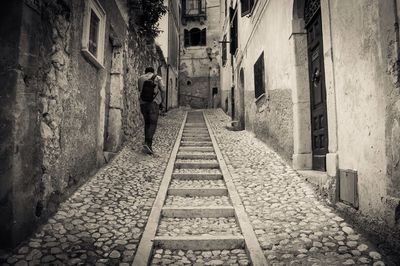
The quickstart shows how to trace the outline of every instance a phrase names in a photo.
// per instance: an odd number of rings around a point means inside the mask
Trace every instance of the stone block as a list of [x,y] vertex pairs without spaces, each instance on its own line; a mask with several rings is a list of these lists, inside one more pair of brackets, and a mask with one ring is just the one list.
[[110,108],[113,108],[122,109],[123,105],[122,100],[123,79],[122,75],[117,74],[113,74],[111,75],[110,88]]
[[306,153],[308,154],[293,154],[293,168],[297,170],[300,169],[304,170],[313,168],[312,167],[312,154],[310,153]]
[[332,177],[336,177],[338,170],[338,154],[336,153],[328,153],[326,156],[326,162],[327,172],[328,176]]
[[312,148],[311,139],[310,111],[309,103],[298,103],[293,105],[293,127],[294,125],[293,131],[294,153],[297,154],[311,153]]
[[107,133],[107,137],[106,141],[105,146],[106,151],[114,152],[118,151],[118,149],[121,143],[122,119],[122,115],[121,110],[112,108],[110,108],[109,111],[108,124]]

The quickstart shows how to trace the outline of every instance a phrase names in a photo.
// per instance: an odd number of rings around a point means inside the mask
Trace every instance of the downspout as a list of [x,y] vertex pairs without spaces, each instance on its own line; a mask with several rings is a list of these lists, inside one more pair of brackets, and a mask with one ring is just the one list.
[[168,64],[167,65],[166,83],[166,90],[165,105],[165,112],[169,111],[168,110],[168,106],[169,90],[169,69],[170,65]]

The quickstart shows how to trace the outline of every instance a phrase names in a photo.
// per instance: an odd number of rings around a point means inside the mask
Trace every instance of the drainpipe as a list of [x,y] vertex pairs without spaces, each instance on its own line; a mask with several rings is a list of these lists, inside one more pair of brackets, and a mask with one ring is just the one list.
[[167,68],[166,81],[166,90],[165,105],[165,112],[169,111],[168,110],[168,106],[169,90],[169,70],[170,64],[167,64]]

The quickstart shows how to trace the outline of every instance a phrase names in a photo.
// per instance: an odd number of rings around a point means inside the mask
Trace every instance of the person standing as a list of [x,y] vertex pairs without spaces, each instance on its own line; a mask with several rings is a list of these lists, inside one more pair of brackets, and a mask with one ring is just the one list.
[[144,119],[144,129],[145,141],[143,147],[143,152],[149,154],[153,154],[153,137],[155,133],[157,126],[158,118],[160,109],[164,109],[163,104],[165,97],[165,88],[161,77],[156,74],[153,67],[147,67],[145,70],[145,74],[140,76],[138,80],[139,95],[140,109]]

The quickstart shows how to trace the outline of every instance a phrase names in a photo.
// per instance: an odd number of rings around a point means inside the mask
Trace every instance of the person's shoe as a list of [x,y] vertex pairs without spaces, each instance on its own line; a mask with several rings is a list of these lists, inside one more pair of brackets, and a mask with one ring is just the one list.
[[143,144],[143,149],[144,153],[149,154],[149,155],[153,154],[153,150],[146,144],[144,146]]

